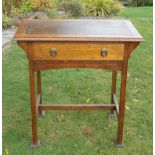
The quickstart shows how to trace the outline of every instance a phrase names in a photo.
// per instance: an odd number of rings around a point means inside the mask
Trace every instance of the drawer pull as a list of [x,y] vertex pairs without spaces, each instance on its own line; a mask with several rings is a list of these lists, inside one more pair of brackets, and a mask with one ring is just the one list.
[[51,48],[50,53],[51,56],[55,57],[57,54],[57,49],[55,48]]
[[103,48],[101,50],[101,55],[102,57],[106,57],[108,54],[108,53],[107,49]]

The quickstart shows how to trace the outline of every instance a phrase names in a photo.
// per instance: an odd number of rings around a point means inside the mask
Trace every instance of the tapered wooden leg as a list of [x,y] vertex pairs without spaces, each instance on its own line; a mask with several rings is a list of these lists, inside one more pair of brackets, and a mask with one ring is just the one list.
[[39,143],[37,133],[37,119],[36,108],[36,104],[35,89],[35,76],[33,68],[33,66],[32,62],[29,62],[29,65],[30,69],[29,67],[30,77],[30,93],[31,105],[31,109],[32,125],[32,143],[31,147],[38,147],[39,145]]
[[[42,104],[42,98],[41,85],[41,72],[39,71],[37,71],[37,93],[40,94],[40,103],[38,104]],[[38,110],[38,116],[42,117],[43,115],[44,117],[44,111],[40,110]]]
[[118,127],[117,140],[116,145],[117,147],[121,147],[125,146],[123,144],[123,132],[124,120],[125,108],[125,104],[126,88],[127,72],[127,67],[128,63],[126,62],[124,62],[123,67],[121,79],[121,83],[120,98],[119,112],[118,123]]
[[[111,104],[114,104],[113,99],[113,94],[116,94],[116,89],[117,75],[117,71],[115,70],[113,71],[112,72],[112,82],[111,95]],[[114,117],[116,116],[116,111],[115,110],[111,110],[109,114],[109,116]]]

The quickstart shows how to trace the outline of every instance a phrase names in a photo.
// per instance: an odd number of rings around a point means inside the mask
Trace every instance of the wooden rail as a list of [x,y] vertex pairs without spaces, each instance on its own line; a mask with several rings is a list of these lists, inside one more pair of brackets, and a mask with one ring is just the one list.
[[110,104],[58,104],[52,105],[42,104],[38,106],[38,110],[115,110],[116,108],[117,107],[113,104],[114,105]]

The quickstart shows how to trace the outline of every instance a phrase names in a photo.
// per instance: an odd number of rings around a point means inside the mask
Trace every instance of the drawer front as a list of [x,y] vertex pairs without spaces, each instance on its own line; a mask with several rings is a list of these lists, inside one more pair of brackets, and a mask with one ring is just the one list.
[[33,42],[31,46],[32,52],[32,56],[34,60],[123,60],[124,46],[124,44],[118,43],[74,43],[63,43],[57,42],[53,43],[49,42]]

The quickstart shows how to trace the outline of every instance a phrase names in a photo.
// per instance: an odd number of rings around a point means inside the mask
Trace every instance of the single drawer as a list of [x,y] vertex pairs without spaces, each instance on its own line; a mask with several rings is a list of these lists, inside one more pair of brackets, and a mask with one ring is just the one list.
[[78,43],[54,42],[33,42],[31,46],[31,48],[32,56],[33,60],[123,60],[124,46],[124,44],[120,43]]

